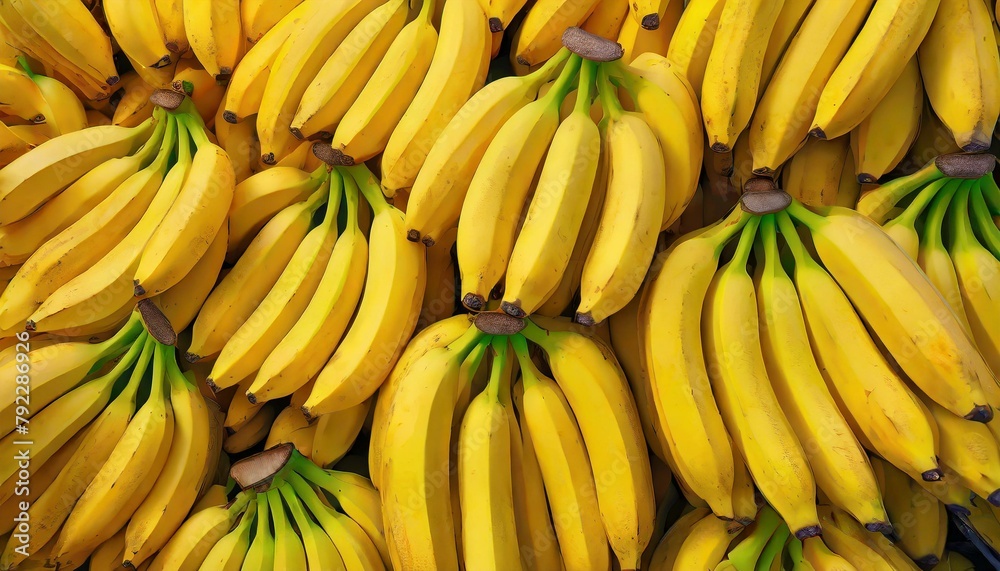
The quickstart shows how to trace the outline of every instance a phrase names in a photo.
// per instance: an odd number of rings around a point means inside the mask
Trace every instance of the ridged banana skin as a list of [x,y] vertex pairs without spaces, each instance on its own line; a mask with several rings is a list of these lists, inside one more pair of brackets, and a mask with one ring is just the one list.
[[559,125],[558,100],[548,96],[527,105],[514,114],[500,129],[483,156],[473,177],[463,204],[458,226],[457,249],[462,301],[465,306],[475,311],[483,310],[492,289],[499,282],[507,268],[515,242],[517,228],[520,218],[511,213],[520,213],[531,190],[535,174],[541,166]]
[[885,529],[888,521],[879,488],[866,453],[837,407],[814,358],[805,322],[794,284],[782,267],[774,231],[774,221],[763,222],[765,259],[762,272],[755,276],[762,351],[769,379],[782,410],[797,435],[808,460],[818,487],[833,501],[873,531]]
[[[651,537],[655,518],[655,505],[648,454],[637,409],[624,374],[609,348],[601,342],[573,332],[548,332],[530,324],[528,336],[544,349],[555,380],[572,408],[585,441],[594,475],[601,514],[611,546],[623,568],[638,566],[642,554]],[[614,473],[614,479],[606,475]]]
[[543,164],[539,180],[527,212],[527,216],[513,246],[506,271],[503,306],[510,313],[507,304],[517,309],[511,314],[518,315],[532,314],[547,298],[549,293],[558,286],[566,270],[578,237],[598,168],[601,149],[601,140],[598,128],[591,118],[588,109],[575,112],[558,126]]
[[[186,520],[166,545],[156,556],[146,571],[193,571],[198,570],[211,550],[232,528],[240,514],[247,510],[247,504],[254,499],[254,493],[239,493],[231,505],[212,506],[194,514]],[[266,512],[262,518],[258,511],[257,526],[259,530],[262,521],[266,526]]]
[[821,138],[834,138],[850,132],[868,115],[889,91],[917,50],[928,31],[940,4],[940,0],[876,0],[869,17],[825,86],[819,98],[810,133]]
[[[781,59],[805,19],[811,10],[816,0],[785,0],[773,27],[763,58],[761,70],[760,85],[766,86],[769,82]],[[757,95],[758,103],[763,94],[764,88],[759,88]]]
[[581,276],[581,301],[576,313],[577,322],[588,324],[599,323],[626,305],[637,293],[652,260],[663,214],[665,197],[665,171],[663,155],[655,135],[641,115],[627,112],[612,118],[607,127],[607,149],[610,154],[609,178],[604,210]]
[[725,33],[716,35],[706,66],[702,87],[701,107],[709,144],[713,151],[722,153],[728,152],[735,146],[737,138],[749,124],[758,97],[764,54],[767,48],[772,31],[785,0],[727,0],[720,15],[719,26]]
[[55,136],[81,130],[88,127],[88,122],[83,105],[75,92],[59,80],[35,73],[31,78],[39,88],[51,112],[47,115],[46,125],[50,127],[51,136]]
[[[996,378],[950,309],[913,261],[871,220],[850,210],[832,207],[829,215],[811,228],[816,249],[823,263],[837,280],[860,314],[878,335],[903,370],[923,392],[956,414],[985,422],[993,417],[980,384],[996,382]],[[925,331],[925,336],[913,337],[912,331]]]
[[184,26],[191,50],[207,72],[220,81],[232,74],[243,52],[244,36],[241,27],[240,0],[184,0],[183,5]]
[[448,318],[430,325],[416,334],[408,343],[406,348],[387,379],[380,388],[376,400],[371,427],[369,454],[369,472],[372,482],[376,488],[381,489],[380,483],[383,464],[382,446],[392,404],[402,378],[412,364],[431,349],[445,346],[456,340],[470,328],[470,322],[467,316],[463,314]]
[[387,141],[382,159],[382,187],[392,192],[412,186],[429,152],[446,124],[450,121],[469,98],[484,85],[491,49],[489,29],[485,15],[477,2],[459,2],[449,1],[444,3],[440,27],[441,33],[434,51],[434,55],[421,85]]
[[549,75],[541,70],[529,78],[509,77],[492,82],[476,93],[448,123],[428,153],[424,164],[417,176],[410,191],[405,220],[407,236],[411,241],[422,241],[429,246],[441,239],[442,234],[457,223],[472,179],[488,147],[499,131],[516,112],[535,99],[542,83]]
[[275,550],[274,565],[276,569],[302,569],[306,568],[305,550],[300,538],[292,527],[287,511],[278,489],[272,488],[265,493],[269,496],[269,503],[273,520],[275,543]]
[[535,2],[527,12],[518,29],[513,41],[514,58],[519,65],[530,66],[542,63],[554,55],[562,46],[562,33],[566,28],[582,24],[596,8],[600,0],[540,0]]
[[402,231],[403,217],[401,212],[390,206],[376,213],[369,239],[369,269],[364,292],[353,323],[339,346],[318,376],[313,390],[303,408],[312,416],[349,408],[371,397],[386,378],[397,361],[412,333],[419,315],[426,279],[426,260],[422,245],[408,242]]
[[844,55],[867,16],[874,0],[817,0],[782,57],[755,111],[750,130],[750,146],[753,159],[753,171],[758,174],[773,175],[800,147],[807,138],[810,120],[807,116],[814,113],[822,90]]
[[[472,400],[462,420],[458,441],[458,477],[461,502],[463,551],[466,567],[479,569],[518,570],[522,569],[515,518],[511,464],[511,436],[508,416],[513,414],[513,409],[502,403],[496,390],[489,387]],[[495,378],[490,383],[499,383]]]
[[709,514],[691,525],[690,531],[679,548],[674,563],[673,569],[713,569],[724,559],[730,544],[738,534],[730,530],[730,523]]
[[721,414],[758,487],[800,540],[818,534],[818,517],[815,512],[815,482],[804,452],[781,408],[769,381],[760,342],[757,312],[757,302],[752,281],[744,264],[753,239],[747,226],[734,259],[717,273],[708,291],[702,321],[702,327],[709,378],[718,401]]
[[535,372],[522,369],[522,382],[524,389],[521,412],[522,424],[529,436],[536,451],[559,544],[564,568],[568,571],[578,571],[609,568],[610,563],[606,535],[600,519],[600,512],[596,496],[595,475],[590,465],[581,433],[567,399],[556,382]]
[[974,0],[941,0],[940,7],[918,52],[928,98],[937,115],[951,132],[955,140],[962,149],[971,152],[980,152],[989,148],[997,118],[1000,114],[1000,60],[989,7]]
[[256,502],[251,502],[235,527],[218,540],[210,549],[198,569],[215,569],[221,571],[240,571],[251,541],[251,535],[256,518]]
[[235,187],[235,173],[227,153],[220,147],[207,141],[199,141],[199,145],[191,164],[190,175],[186,177],[177,198],[148,242],[145,247],[134,276],[136,293],[143,297],[161,293],[181,280],[205,253],[226,220]]
[[478,334],[471,331],[449,346],[432,349],[412,364],[401,379],[391,404],[382,444],[381,492],[384,522],[393,567],[399,569],[456,571],[459,567],[455,538],[450,479],[450,443],[453,413],[458,390],[459,370]]
[[417,93],[432,62],[438,40],[438,33],[432,22],[431,6],[427,4],[427,11],[422,11],[415,19],[405,26],[395,38],[356,98],[352,100],[333,134],[332,146],[356,162],[368,160],[384,150],[393,132]]
[[832,552],[826,545],[823,538],[818,537],[811,538],[803,542],[803,560],[814,567],[818,571],[848,571],[856,569],[852,564],[842,557],[837,554]]
[[291,11],[274,26],[256,43],[249,49],[229,81],[225,99],[223,117],[226,123],[236,124],[257,113],[260,108],[264,91],[277,57],[289,38],[303,22],[314,19],[325,4],[319,0],[306,0]]
[[406,23],[408,8],[406,0],[393,0],[373,9],[344,39],[312,80],[302,96],[290,125],[291,132],[299,139],[330,136],[334,133],[337,125],[356,100]]
[[103,3],[105,17],[112,35],[125,53],[145,67],[158,68],[171,64],[171,55],[166,43],[153,0],[113,0]]
[[331,484],[324,484],[324,489],[333,494],[345,514],[360,526],[369,537],[379,553],[386,568],[391,568],[391,561],[385,535],[379,493],[368,479],[355,473],[326,470]]
[[[893,170],[905,157],[916,138],[921,126],[921,118],[924,102],[924,89],[916,56],[907,63],[902,74],[886,95],[873,110],[850,134],[858,181],[862,183],[874,183],[885,174]],[[997,108],[1000,115],[1000,91],[998,91]]]
[[[601,0],[587,19],[579,27],[585,31],[612,41],[617,40],[624,48],[626,42],[622,41],[620,34],[626,21],[629,17],[629,0]],[[630,53],[627,49],[623,60],[630,61]],[[633,25],[638,29],[638,24]]]
[[165,391],[164,360],[173,357],[173,347],[161,346],[154,349],[152,386],[149,398],[136,413],[107,461],[81,496],[64,524],[53,550],[53,558],[56,562],[81,551],[89,551],[110,537],[128,521],[156,483],[150,475],[160,473],[167,459],[173,436],[174,412]]
[[[809,139],[791,158],[781,171],[781,188],[794,198],[809,206],[835,205],[839,194],[845,164],[851,153],[850,145],[847,136],[832,140]],[[849,176],[854,176],[853,169]]]
[[24,218],[48,200],[85,174],[107,160],[128,155],[136,151],[153,133],[153,121],[134,128],[127,128],[115,126],[102,126],[85,129],[51,139],[10,163],[0,171],[0,227]]
[[700,99],[707,63],[716,37],[721,15],[727,0],[692,0],[683,11],[670,43],[666,56],[671,63],[677,66],[681,73],[685,76]]
[[893,531],[899,538],[897,545],[922,568],[930,568],[937,564],[943,557],[948,524],[948,512],[945,505],[931,494],[920,487],[913,479],[886,462],[879,460],[874,466],[884,498],[885,505],[893,526]]
[[[643,349],[652,386],[653,402],[681,478],[691,486],[694,493],[705,500],[719,517],[733,518],[732,492],[734,475],[733,456],[728,435],[710,386],[700,333],[702,310],[710,283],[716,271],[723,242],[719,243],[717,230],[679,242],[661,255],[662,266],[645,290],[640,327],[644,328],[645,345]],[[734,226],[731,220],[726,222],[725,229]]]
[[[890,367],[875,345],[847,297],[830,275],[800,250],[793,249],[796,261],[794,279],[817,361],[840,408],[863,444],[871,444],[876,452],[905,471],[933,480],[939,477],[934,431],[923,411],[917,398]],[[797,244],[792,226],[786,219],[779,219],[782,235]]]

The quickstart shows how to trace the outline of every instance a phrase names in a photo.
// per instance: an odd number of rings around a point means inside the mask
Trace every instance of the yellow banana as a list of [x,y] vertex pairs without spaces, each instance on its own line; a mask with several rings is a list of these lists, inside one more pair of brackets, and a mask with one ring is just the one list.
[[264,446],[265,451],[281,443],[291,443],[299,451],[304,454],[308,454],[313,447],[313,441],[316,430],[316,424],[310,424],[298,408],[289,405],[280,411],[274,419],[267,436]]
[[514,18],[516,14],[520,12],[527,2],[527,0],[478,0],[489,19],[489,30],[494,33],[504,31]]
[[707,508],[696,508],[679,517],[670,527],[655,548],[649,567],[653,571],[663,571],[672,570],[679,551],[684,542],[693,529],[693,525],[712,513]]
[[731,542],[736,538],[737,534],[731,530],[727,522],[709,514],[691,525],[690,531],[678,549],[674,564],[674,569],[713,569],[723,560]]
[[[629,16],[629,0],[600,0],[588,18],[579,26],[584,30],[590,33],[613,41],[617,40],[624,48],[624,43],[619,39],[619,35]],[[627,51],[624,59],[629,62]],[[633,20],[632,25],[639,27]],[[491,21],[491,31],[493,25]]]
[[81,130],[89,126],[83,105],[73,91],[59,80],[43,75],[30,73],[33,82],[37,85],[48,107],[45,124],[50,130],[50,136],[55,136]]
[[183,331],[193,322],[218,281],[223,266],[228,235],[228,225],[224,224],[203,256],[182,280],[166,291],[151,299],[167,318],[176,333]]
[[[171,90],[188,95],[207,127],[215,129],[216,118],[221,104],[225,96],[225,86],[221,86],[199,63],[191,60],[181,60],[175,70],[171,83]],[[218,123],[225,123],[223,120]]]
[[103,3],[104,14],[110,31],[124,52],[144,66],[154,68],[163,67],[171,63],[172,57],[166,45],[166,40],[153,0],[110,0]]
[[31,80],[31,76],[25,71],[14,66],[0,65],[0,84],[3,88],[4,96],[0,104],[0,111],[6,115],[12,115],[35,124],[42,124],[52,119],[45,115],[53,113],[41,92],[40,87]]
[[[164,548],[156,556],[146,571],[162,571],[184,569],[198,569],[206,558],[213,546],[229,532],[236,523],[240,515],[246,512],[253,514],[248,508],[248,503],[255,500],[255,493],[242,491],[230,505],[211,506],[190,516],[173,536]],[[257,515],[257,531],[268,525],[267,510],[258,508]]]
[[[250,502],[238,523],[215,543],[207,553],[198,568],[215,569],[222,571],[238,571],[241,567],[250,546],[251,535],[256,519],[257,502]],[[330,555],[336,556],[336,551]]]
[[[885,174],[894,169],[904,158],[916,138],[921,126],[921,115],[923,108],[924,90],[917,58],[912,57],[903,72],[886,95],[873,110],[850,134],[858,181],[862,183],[874,183]],[[998,99],[998,113],[1000,113],[1000,99]]]
[[364,425],[372,404],[371,398],[353,407],[320,416],[316,423],[315,435],[312,448],[310,450],[310,459],[319,466],[332,466],[345,456],[357,439]]
[[184,18],[184,0],[152,0],[160,26],[162,30],[165,45],[172,54],[183,54],[189,50],[189,41],[186,34]]
[[[781,179],[781,188],[793,197],[810,206],[831,206],[837,203],[845,170],[845,165],[851,152],[848,136],[832,140],[809,139],[791,158],[782,170]],[[854,178],[853,168],[847,175]]]
[[[810,12],[816,0],[785,0],[772,29],[770,38],[763,56],[761,71],[760,85],[766,86],[769,82],[781,59],[797,33],[802,23]],[[765,90],[761,88],[757,92],[758,103]]]
[[911,478],[891,465],[883,461],[877,461],[874,466],[884,498],[886,509],[892,522],[893,531],[899,539],[898,546],[922,568],[930,568],[937,564],[943,556],[948,524],[947,507],[931,494],[923,489]]
[[191,50],[207,72],[218,80],[224,81],[235,69],[243,53],[244,37],[241,29],[240,8],[240,0],[188,0],[183,2],[183,12],[184,28]]
[[[965,309],[955,266],[943,241],[943,225],[950,205],[954,202],[956,213],[960,207],[956,194],[961,188],[966,190],[961,194],[967,198],[967,188],[972,182],[961,184],[954,183],[945,186],[936,197],[928,209],[920,242],[917,260],[929,280],[941,294],[956,316],[967,333],[972,334],[970,323]],[[966,229],[971,231],[966,217],[963,221]],[[957,234],[962,225],[951,231]]]
[[588,19],[600,0],[537,0],[528,10],[513,39],[513,59],[522,66],[539,65],[557,53],[562,46],[562,35],[566,28],[580,25]]
[[241,21],[246,40],[251,44],[257,43],[266,33],[280,22],[298,6],[302,4],[303,0],[248,0],[240,2]]
[[119,99],[112,120],[112,124],[127,127],[134,127],[151,117],[156,106],[150,100],[150,96],[158,87],[146,82],[144,78],[135,72],[124,73],[114,97]]
[[700,98],[707,64],[716,36],[725,0],[692,0],[685,9],[680,18],[666,54],[667,58],[689,82],[696,94]]
[[276,407],[272,404],[266,404],[253,415],[247,422],[230,434],[225,440],[223,447],[227,453],[234,454],[244,452],[254,446],[264,442],[267,437],[276,416]]

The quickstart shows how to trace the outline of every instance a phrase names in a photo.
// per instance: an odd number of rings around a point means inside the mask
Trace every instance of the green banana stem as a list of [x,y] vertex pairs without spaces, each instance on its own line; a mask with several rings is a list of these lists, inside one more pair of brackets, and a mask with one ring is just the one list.
[[609,77],[608,72],[605,66],[598,67],[598,79],[597,83],[600,98],[605,115],[615,119],[625,112],[618,98],[616,90]]
[[972,209],[974,227],[977,230],[982,242],[998,260],[1000,258],[1000,228],[997,227],[990,214],[984,195],[983,189],[984,183],[977,180],[977,184],[973,186],[970,198]]
[[373,210],[374,215],[377,215],[388,208],[394,208],[386,199],[377,180],[364,163],[341,168],[348,173],[349,173],[359,188],[361,193],[369,204]]
[[556,107],[560,106],[569,92],[576,88],[575,80],[582,64],[582,58],[576,54],[572,54],[560,73],[550,91],[541,99]]
[[745,271],[761,220],[761,216],[753,216],[742,230],[739,242],[729,267],[736,271]]
[[930,183],[920,190],[918,194],[899,216],[887,223],[888,224],[896,223],[910,226],[914,226],[919,217],[942,189],[949,184],[958,183],[958,179],[940,178]]
[[523,382],[527,385],[538,381],[541,374],[531,359],[527,342],[526,337],[520,333],[509,337],[510,343],[517,357]]
[[948,184],[944,189],[936,195],[928,211],[921,240],[932,245],[943,245],[942,237],[943,233],[943,225],[950,205],[959,187],[964,185],[960,184]]
[[809,267],[811,268],[818,267],[818,263],[814,260],[802,242],[797,232],[790,216],[784,211],[776,213],[776,220],[778,224],[780,232],[784,238],[789,250],[793,255],[796,266]]
[[737,207],[724,220],[707,230],[699,237],[705,239],[716,241],[715,257],[718,257],[723,249],[731,240],[735,236],[740,233],[750,220],[758,216],[750,213],[749,213]]
[[34,79],[37,74],[32,70],[30,65],[24,55],[20,55],[16,58],[19,65],[23,70],[26,74],[34,80]]
[[113,336],[100,344],[102,347],[101,355],[106,356],[112,353],[118,352],[122,349],[132,344],[139,335],[147,330],[138,311],[133,311],[125,325]]
[[333,174],[323,183],[328,186],[328,199],[326,205],[326,210],[322,224],[326,226],[334,224],[337,218],[342,197],[345,191],[346,182],[338,171],[335,177]]
[[[330,508],[321,501],[315,489],[306,480],[296,473],[294,472],[288,474],[287,481],[302,502],[315,517],[319,521],[323,515],[329,515]],[[323,521],[320,521],[321,526]]]
[[567,48],[563,47],[551,58],[544,63],[541,67],[523,77],[526,81],[538,83],[539,85],[551,79],[556,73],[573,54]]
[[577,96],[574,107],[574,113],[584,113],[589,116],[593,90],[595,80],[598,66],[597,62],[587,60],[582,63],[579,78],[577,92]]
[[992,173],[988,173],[981,179],[983,192],[985,199],[988,204],[991,215],[995,216],[1000,215],[1000,188],[993,177]]
[[769,571],[775,557],[780,557],[788,538],[791,534],[787,524],[781,521],[781,524],[771,537],[756,563],[755,571]]
[[951,248],[964,249],[974,245],[977,240],[973,232],[969,212],[969,201],[970,189],[972,181],[965,181],[955,194],[949,208],[951,236]]
[[470,370],[474,372],[478,370],[482,362],[486,355],[487,350],[490,346],[495,337],[491,335],[486,335],[479,340],[469,355],[463,362],[463,369],[467,364]]
[[492,364],[490,377],[487,388],[491,397],[499,400],[501,394],[510,390],[507,354],[507,339],[501,336],[497,336],[491,340],[495,354]]
[[422,0],[422,5],[416,19],[426,22],[430,22],[432,16],[435,12],[435,9],[437,2],[436,0]]
[[729,552],[728,559],[738,571],[752,570],[756,565],[769,542],[783,522],[774,510],[766,505],[761,511],[758,521],[752,532],[748,535]]
[[353,178],[349,173],[345,174],[341,173],[345,188],[344,194],[347,208],[344,230],[345,232],[349,229],[358,228],[359,189]]
[[772,271],[776,270],[775,264],[780,265],[780,254],[777,241],[777,228],[775,218],[773,214],[768,214],[761,218],[759,231],[761,235],[763,246],[763,260],[758,260],[758,265],[763,261],[765,267],[770,267]]
[[[521,355],[518,351],[517,337],[522,337],[521,341],[524,342],[524,337],[547,350],[551,345],[552,342],[551,337],[559,334],[557,332],[551,332],[542,328],[533,322],[529,317],[524,320],[525,328],[516,336],[512,336],[510,340],[512,345],[520,361]],[[525,342],[525,351],[527,351],[527,346]]]
[[815,213],[809,209],[800,202],[793,198],[791,203],[785,210],[790,216],[805,226],[811,231],[816,231],[826,223],[824,216]]
[[879,223],[884,222],[884,212],[887,212],[905,197],[920,188],[945,176],[936,166],[936,162],[932,161],[915,173],[906,177],[895,179],[883,185],[862,197],[858,205],[858,210],[869,215]]
[[227,508],[231,520],[235,519],[240,513],[243,513],[249,509],[250,502],[256,499],[257,493],[252,490],[240,491]]

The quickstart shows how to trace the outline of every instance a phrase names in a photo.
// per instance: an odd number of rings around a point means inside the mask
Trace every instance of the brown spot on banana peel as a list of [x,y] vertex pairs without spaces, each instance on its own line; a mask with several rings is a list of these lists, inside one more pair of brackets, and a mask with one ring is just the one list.
[[941,480],[944,476],[943,472],[940,468],[936,468],[931,470],[926,471],[921,474],[921,478],[925,481],[932,482]]
[[994,506],[1000,507],[1000,489],[993,491],[987,498],[987,501]]
[[524,319],[519,318],[500,312],[485,312],[477,315],[474,321],[474,325],[481,331],[490,335],[503,335],[507,336],[516,334],[523,330],[526,325]]
[[597,321],[593,318],[591,312],[585,312],[583,313],[577,312],[574,317],[574,321],[579,324],[588,327],[592,327],[597,325]]
[[934,160],[935,165],[946,177],[968,179],[978,179],[993,171],[997,160],[994,155],[986,153],[954,153],[937,156]]
[[588,60],[599,62],[609,62],[621,59],[624,55],[624,48],[618,43],[588,32],[578,27],[570,27],[565,30],[562,36],[562,45],[572,52]]
[[919,557],[914,559],[914,563],[922,570],[932,570],[940,563],[940,559],[935,555],[926,555],[928,556]]
[[274,153],[270,152],[261,156],[261,160],[264,164],[273,165],[277,163],[276,157],[275,157]]
[[825,140],[827,139],[825,132],[819,128],[815,128],[809,132],[809,135],[818,139]]
[[652,14],[648,14],[642,17],[641,22],[641,27],[646,30],[652,31],[653,30],[657,30],[660,24],[660,18],[658,14],[654,13]]
[[888,522],[876,522],[863,525],[868,531],[873,532],[880,533],[886,535],[894,533],[894,529],[892,525]]
[[406,236],[408,241],[413,242],[420,242],[421,240],[420,234],[416,229],[411,229],[407,231]]
[[237,115],[234,111],[228,110],[223,111],[223,118],[227,123],[234,124],[238,124],[238,119]]
[[202,356],[193,353],[187,352],[184,354],[184,358],[190,363],[193,363],[198,361],[202,359]]
[[351,166],[355,164],[354,159],[346,155],[328,143],[313,143],[311,150],[314,156],[330,166]]
[[108,77],[106,80],[107,85],[112,86],[116,84],[120,81],[120,76],[116,75],[115,75]]
[[184,101],[186,95],[169,89],[157,89],[150,95],[149,100],[153,104],[168,110],[177,110]]
[[976,405],[971,412],[964,416],[965,419],[975,422],[987,423],[993,419],[994,414],[992,408],[988,405]]
[[432,236],[425,236],[420,240],[426,247],[430,247],[432,246],[436,243]]

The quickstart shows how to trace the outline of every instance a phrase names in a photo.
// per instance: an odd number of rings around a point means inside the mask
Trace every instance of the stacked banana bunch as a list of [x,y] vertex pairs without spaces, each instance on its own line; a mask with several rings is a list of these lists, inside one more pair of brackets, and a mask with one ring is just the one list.
[[123,546],[117,565],[140,566],[168,542],[197,501],[215,482],[222,446],[221,413],[206,401],[191,375],[180,371],[173,347],[156,341],[162,333],[154,323],[147,329],[137,311],[119,331],[102,343],[64,342],[30,348],[26,359],[10,350],[0,357],[4,386],[12,395],[30,372],[30,406],[12,401],[1,412],[5,427],[27,427],[27,433],[9,432],[0,439],[0,447],[11,459],[23,445],[20,440],[32,440],[30,498],[16,491],[17,462],[3,463],[0,511],[5,514],[2,533],[9,534],[25,501],[29,502],[30,542],[16,534],[7,536],[0,560],[0,569],[22,569],[46,566],[75,570],[107,541]]
[[703,136],[695,100],[687,84],[660,55],[646,53],[628,66],[615,62],[598,64],[563,49],[538,70],[526,76],[500,79],[476,94],[446,127],[430,151],[408,197],[406,216],[406,238],[433,246],[457,224],[457,254],[463,304],[472,311],[486,310],[490,296],[501,298],[501,310],[513,316],[562,314],[579,289],[581,296],[576,312],[578,322],[592,325],[617,312],[635,295],[651,262],[659,232],[675,223],[694,194],[701,164]]
[[858,211],[878,222],[900,247],[915,260],[943,297],[966,333],[971,337],[993,371],[1000,371],[1000,335],[996,317],[1000,308],[1000,230],[992,217],[1000,214],[1000,193],[992,173],[996,158],[988,155],[943,155],[913,175],[896,179],[864,195],[858,204]]
[[[755,189],[742,198],[748,211],[753,200],[771,200],[772,213],[752,214],[738,209],[720,223],[680,238],[661,258],[637,308],[639,361],[633,384],[640,410],[644,409],[651,446],[667,461],[686,495],[709,507],[717,516],[738,521],[753,518],[753,505],[746,493],[747,469],[754,485],[800,540],[825,532],[817,506],[817,492],[872,531],[891,530],[882,494],[865,450],[872,452],[922,484],[945,504],[965,508],[971,492],[1000,505],[1000,447],[992,409],[1000,404],[1000,384],[959,319],[917,265],[874,222],[852,210],[834,207],[811,210],[779,191]],[[734,254],[722,258],[738,235]]]
[[[246,487],[231,501],[208,507],[190,516],[152,562],[150,571],[240,569],[313,570],[332,569],[383,570],[392,568],[383,527],[378,493],[367,479],[354,473],[321,469],[293,450],[285,463],[267,475],[267,482]],[[264,457],[288,451],[279,447],[246,459],[240,463],[267,462]],[[233,465],[234,477],[241,466]]]
[[293,8],[256,41],[232,76],[225,99],[223,117],[229,124],[252,120],[259,140],[261,162],[273,166],[295,150],[301,139],[330,139],[344,164],[362,163],[380,154],[382,183],[392,189],[409,188],[440,131],[467,99],[484,85],[491,55],[491,42],[485,14],[476,2],[459,0],[349,0],[332,6],[324,0],[306,0]]
[[93,127],[51,139],[0,170],[0,265],[18,268],[0,296],[0,329],[7,335],[25,328],[77,336],[96,334],[114,329],[128,318],[139,298],[154,297],[178,331],[188,325],[211,289],[222,266],[228,235],[227,215],[234,188],[234,173],[226,152],[213,143],[189,99],[174,113],[158,107],[152,118],[135,127],[105,126]]
[[[496,313],[481,315],[471,327],[468,316],[454,316],[429,326],[412,340],[378,397],[373,418],[369,464],[372,481],[381,493],[390,552],[395,569],[607,569],[615,558],[623,569],[635,569],[652,534],[655,508],[650,467],[635,405],[622,372],[609,349],[602,342],[567,329],[568,322],[552,320],[552,329]],[[528,339],[541,350],[533,357]]]

